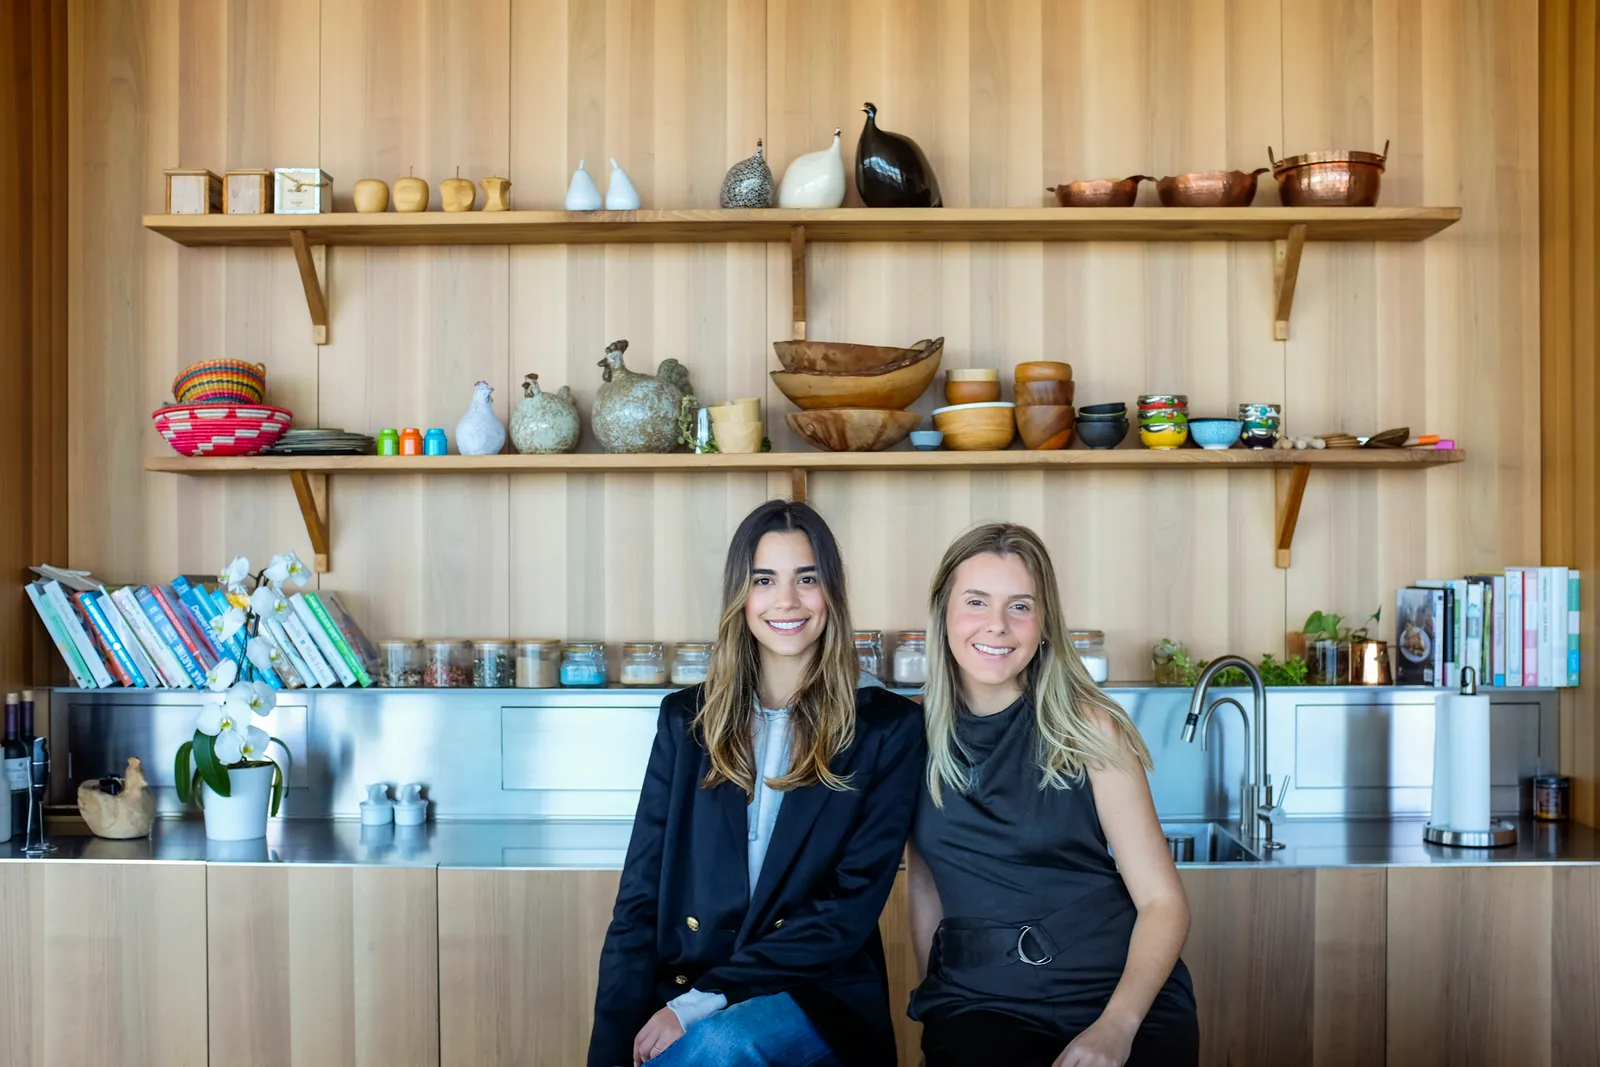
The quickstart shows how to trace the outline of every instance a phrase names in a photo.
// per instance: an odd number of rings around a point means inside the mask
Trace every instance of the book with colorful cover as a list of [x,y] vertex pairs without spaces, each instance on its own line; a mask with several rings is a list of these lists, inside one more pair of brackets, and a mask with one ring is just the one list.
[[56,614],[55,608],[44,592],[42,582],[29,582],[24,588],[26,593],[79,688],[97,688],[77,649],[72,643]]
[[339,676],[323,654],[313,636],[296,612],[291,611],[278,620],[295,647],[310,669],[321,687],[333,687],[340,682]]
[[321,594],[308,590],[302,594],[318,619],[329,632],[362,687],[372,686],[372,673],[379,670],[376,652],[346,609],[336,593]]
[[1440,618],[1442,611],[1442,591],[1420,587],[1406,587],[1398,590],[1396,608],[1396,656],[1394,662],[1394,681],[1396,685],[1436,686],[1442,649]]
[[195,662],[201,666],[202,672],[209,671],[218,661],[218,657],[206,636],[202,633],[199,625],[183,606],[176,591],[169,585],[152,585],[150,589],[162,611],[172,623],[181,640]]
[[348,653],[342,654],[332,632],[321,623],[303,593],[295,593],[289,598],[296,614],[341,684],[348,687],[357,686],[357,675],[346,658]]
[[78,599],[81,594],[63,589],[65,599],[79,626],[87,636],[96,658],[110,677],[110,685],[128,688],[133,688],[132,678],[125,671],[92,619]]
[[44,583],[42,591],[55,607],[57,616],[62,620],[63,629],[77,649],[93,681],[93,687],[101,688],[110,687],[116,683],[114,676],[107,668],[100,653],[67,596],[59,581],[52,580]]
[[188,647],[154,593],[149,587],[140,586],[134,592],[137,603],[157,635],[171,653],[180,669],[188,678],[193,688],[206,689],[206,671],[194,658]]
[[1523,632],[1524,628],[1523,573],[1520,568],[1507,568],[1505,572],[1506,591],[1505,636],[1506,658],[1506,687],[1520,687],[1524,685],[1523,674]]
[[1540,591],[1539,572],[1537,568],[1522,568],[1524,616],[1523,635],[1523,687],[1537,687],[1544,684],[1540,674],[1540,661],[1538,636],[1540,615]]
[[298,674],[303,685],[308,688],[319,688],[321,683],[313,669],[301,654],[298,648],[279,619],[274,618],[262,620],[269,634],[276,642],[280,650],[290,662],[294,671]]
[[273,660],[274,666],[268,673],[278,678],[282,688],[293,689],[301,688],[306,684],[295,667],[293,659],[267,626],[267,619],[259,619],[257,637],[276,653]]
[[103,654],[109,657],[107,666],[124,686],[130,688],[145,688],[146,684],[142,675],[107,618],[102,613],[95,593],[79,591],[71,595],[80,616],[88,622]]
[[110,595],[102,586],[97,592],[90,594],[104,618],[112,628],[135,667],[136,673],[144,679],[145,687],[158,688],[165,686],[164,680],[120,610],[111,599]]
[[137,598],[138,586],[122,586],[109,590],[109,595],[157,668],[167,687],[175,688],[192,688],[193,680],[179,663],[172,650],[160,636]]
[[197,624],[199,632],[217,660],[226,658],[236,660],[243,652],[243,644],[238,640],[239,634],[219,643],[219,639],[213,636],[210,626],[210,620],[217,612],[210,598],[203,589],[198,588],[180,575],[170,583],[180,602]]
[[1568,569],[1568,606],[1567,661],[1568,685],[1573,687],[1580,685],[1580,628],[1581,598],[1580,575],[1578,569]]

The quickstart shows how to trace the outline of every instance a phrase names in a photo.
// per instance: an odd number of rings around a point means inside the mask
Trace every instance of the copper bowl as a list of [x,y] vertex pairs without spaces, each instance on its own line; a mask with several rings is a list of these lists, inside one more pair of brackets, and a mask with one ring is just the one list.
[[1281,203],[1288,207],[1324,206],[1372,207],[1377,203],[1389,145],[1386,140],[1383,154],[1355,151],[1330,151],[1309,153],[1280,160],[1274,159],[1270,145],[1268,151],[1274,177],[1278,183]]
[[1059,205],[1065,207],[1128,207],[1133,205],[1137,197],[1138,186],[1141,181],[1152,180],[1149,176],[1135,175],[1121,180],[1106,179],[1078,181],[1047,188],[1046,192],[1054,192]]
[[1189,172],[1162,178],[1157,182],[1158,196],[1162,206],[1192,208],[1229,207],[1245,207],[1251,204],[1257,191],[1258,177],[1271,168],[1258,168],[1253,171],[1225,171]]

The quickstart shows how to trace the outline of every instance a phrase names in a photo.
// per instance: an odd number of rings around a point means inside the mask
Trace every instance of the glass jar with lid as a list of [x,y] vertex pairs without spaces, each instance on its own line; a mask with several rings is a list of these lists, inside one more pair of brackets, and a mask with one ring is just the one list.
[[608,681],[604,643],[595,641],[571,641],[563,647],[560,677],[561,685],[569,687],[602,687]]
[[622,685],[637,686],[664,686],[668,680],[663,644],[659,642],[629,642],[624,644],[620,670],[620,681]]
[[681,642],[676,645],[670,678],[671,684],[677,686],[689,686],[705,682],[707,677],[712,644],[707,642]]
[[509,688],[514,684],[515,672],[511,643],[507,640],[487,639],[473,642],[473,686],[479,688]]
[[560,686],[561,641],[554,639],[526,639],[518,642],[515,660],[515,686],[519,688],[552,688]]
[[882,632],[875,630],[856,630],[853,635],[858,658],[858,663],[860,671],[873,677],[881,679],[883,672],[883,659]]
[[905,687],[926,685],[928,668],[925,631],[903,631],[899,633],[893,657],[892,679],[896,685]]
[[388,639],[378,642],[380,664],[382,671],[381,686],[393,688],[408,688],[421,687],[423,683],[425,657],[423,645],[415,639]]
[[1097,684],[1104,684],[1109,678],[1109,664],[1105,649],[1103,632],[1096,630],[1069,630],[1067,635],[1070,643],[1093,681]]
[[424,642],[423,687],[444,688],[471,687],[473,683],[472,656],[472,645],[469,641],[440,639]]

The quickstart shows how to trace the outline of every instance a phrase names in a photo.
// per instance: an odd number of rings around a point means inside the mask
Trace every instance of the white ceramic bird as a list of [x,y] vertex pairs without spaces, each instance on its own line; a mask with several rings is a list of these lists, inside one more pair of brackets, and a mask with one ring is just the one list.
[[467,411],[456,426],[455,434],[458,451],[463,455],[494,455],[502,451],[506,438],[506,429],[494,412],[492,403],[493,389],[484,380],[475,383],[474,398]]
[[614,158],[610,160],[612,166],[605,201],[605,205],[608,210],[636,210],[640,208],[641,202],[638,194],[626,171],[619,167]]
[[602,203],[601,196],[592,178],[585,169],[584,161],[580,160],[577,170],[573,174],[565,199],[565,208],[570,211],[588,211],[600,209]]
[[836,128],[831,147],[801,155],[794,159],[784,173],[778,192],[777,202],[780,208],[836,208],[842,205],[846,194],[845,177],[840,142],[840,130]]

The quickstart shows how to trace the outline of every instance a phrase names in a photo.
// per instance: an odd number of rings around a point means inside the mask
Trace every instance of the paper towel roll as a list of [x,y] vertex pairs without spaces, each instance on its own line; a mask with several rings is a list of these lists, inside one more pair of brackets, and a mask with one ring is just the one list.
[[1433,772],[1433,781],[1430,824],[1437,829],[1451,829],[1450,757],[1449,730],[1451,720],[1444,695],[1436,696]]
[[1443,722],[1446,736],[1447,782],[1449,828],[1459,831],[1486,831],[1490,829],[1490,758],[1489,697],[1485,695],[1467,695],[1447,694],[1438,698],[1436,705],[1436,729]]

